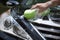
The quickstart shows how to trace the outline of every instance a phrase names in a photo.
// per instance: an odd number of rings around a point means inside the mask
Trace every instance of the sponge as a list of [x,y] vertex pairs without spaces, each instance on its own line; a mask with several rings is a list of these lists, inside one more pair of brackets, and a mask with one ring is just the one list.
[[28,19],[33,19],[36,15],[36,10],[32,9],[34,10],[28,9],[30,10],[25,10],[24,15],[25,18]]
[[46,16],[50,13],[50,9],[48,7],[48,9],[40,13],[39,14],[37,9],[34,9],[30,10],[32,9],[26,10],[25,9],[24,16],[27,20],[28,19],[32,19],[39,16],[39,17],[43,18],[42,17]]

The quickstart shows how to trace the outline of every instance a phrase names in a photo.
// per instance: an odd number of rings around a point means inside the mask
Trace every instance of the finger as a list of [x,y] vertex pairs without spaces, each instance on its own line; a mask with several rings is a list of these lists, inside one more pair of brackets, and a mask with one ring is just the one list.
[[38,6],[36,5],[34,5],[30,8],[33,9],[38,8]]

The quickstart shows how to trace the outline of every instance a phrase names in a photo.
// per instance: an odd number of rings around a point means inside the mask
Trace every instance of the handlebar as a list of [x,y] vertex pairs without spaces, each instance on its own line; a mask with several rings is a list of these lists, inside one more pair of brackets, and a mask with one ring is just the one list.
[[19,2],[18,2],[14,0],[10,0],[6,2],[6,5],[11,6],[15,6],[19,5]]

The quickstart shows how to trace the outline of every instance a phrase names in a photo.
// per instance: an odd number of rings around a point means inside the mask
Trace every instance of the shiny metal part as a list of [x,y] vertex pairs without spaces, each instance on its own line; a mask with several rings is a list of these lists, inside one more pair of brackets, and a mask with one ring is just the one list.
[[10,16],[6,18],[4,22],[5,30],[7,29],[11,29],[13,26],[13,32],[19,36],[27,40],[32,40],[32,39],[24,29],[14,20],[12,16]]

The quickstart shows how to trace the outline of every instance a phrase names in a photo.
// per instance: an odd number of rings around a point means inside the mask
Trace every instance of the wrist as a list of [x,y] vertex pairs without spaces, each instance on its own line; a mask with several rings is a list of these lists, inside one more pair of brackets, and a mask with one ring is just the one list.
[[57,6],[58,4],[58,2],[56,1],[51,0],[51,1],[46,2],[46,6],[49,7]]
[[51,7],[53,3],[52,1],[50,1],[46,2],[46,4],[47,8]]

